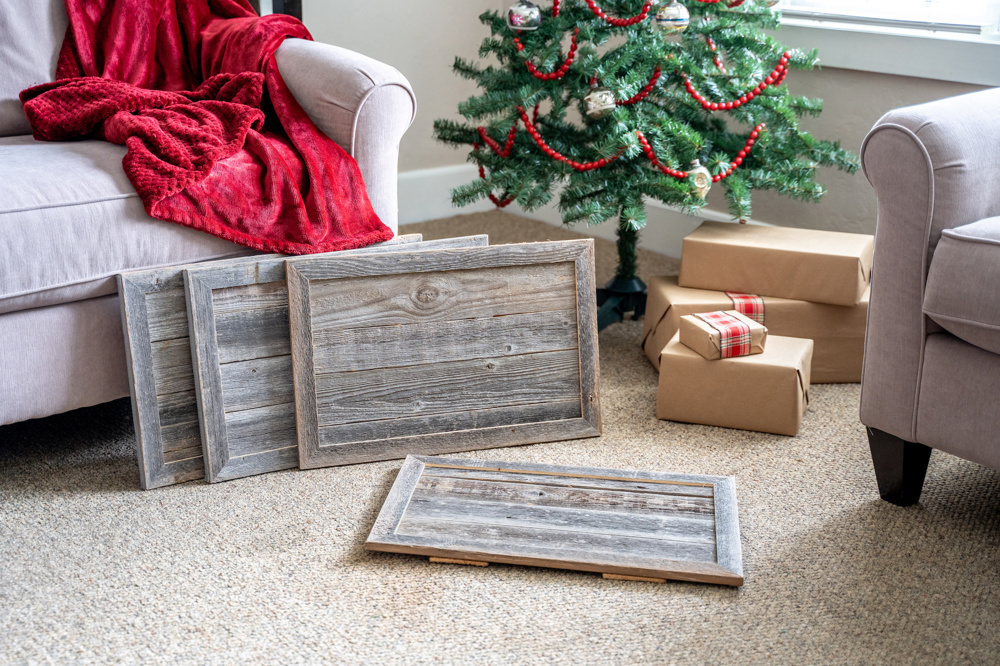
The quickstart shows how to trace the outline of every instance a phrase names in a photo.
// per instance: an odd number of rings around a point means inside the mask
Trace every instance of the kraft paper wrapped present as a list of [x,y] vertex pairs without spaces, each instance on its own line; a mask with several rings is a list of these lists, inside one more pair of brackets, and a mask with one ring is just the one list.
[[699,228],[684,238],[679,283],[683,287],[711,290],[742,292],[766,296],[845,306],[858,305],[868,287],[872,265],[874,237],[869,235],[780,227],[705,221]]
[[[712,360],[760,353],[764,352],[767,335],[767,329],[761,324],[733,310],[704,313],[698,313],[681,317],[679,332],[680,342],[708,360]],[[729,336],[728,340],[722,331],[710,322],[712,318],[720,314],[730,317],[743,326],[744,334]]]
[[770,335],[763,354],[709,361],[680,343],[678,333],[662,351],[656,412],[657,418],[691,423],[749,430],[792,436],[797,434],[807,405],[810,383],[810,365],[813,348],[812,340]]
[[[814,347],[811,374],[813,383],[849,383],[861,381],[864,341],[868,304],[868,291],[858,305],[851,307],[828,305],[786,299],[763,297],[764,311],[763,324],[771,335],[813,339]],[[681,317],[699,312],[734,309],[734,301],[723,292],[679,287],[676,277],[654,277],[649,281],[647,305],[644,320],[643,348],[654,367],[659,368],[661,351],[678,330]]]

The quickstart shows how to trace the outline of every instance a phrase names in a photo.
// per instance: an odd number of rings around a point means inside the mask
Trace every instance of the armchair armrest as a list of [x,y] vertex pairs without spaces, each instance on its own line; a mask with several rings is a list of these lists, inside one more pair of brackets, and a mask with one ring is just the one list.
[[861,399],[861,422],[909,441],[916,441],[916,420],[924,346],[928,334],[938,329],[922,313],[925,284],[930,262],[942,231],[1000,214],[1000,117],[995,111],[1000,102],[1000,88],[891,111],[879,121],[865,139],[861,152],[863,170],[878,196],[878,216]]
[[395,231],[398,223],[397,170],[399,141],[416,116],[416,101],[412,88],[404,76],[393,67],[343,48],[300,39],[287,39],[276,52],[276,61],[281,75],[292,94],[319,129],[337,143],[356,159],[365,182],[373,207],[382,220]]

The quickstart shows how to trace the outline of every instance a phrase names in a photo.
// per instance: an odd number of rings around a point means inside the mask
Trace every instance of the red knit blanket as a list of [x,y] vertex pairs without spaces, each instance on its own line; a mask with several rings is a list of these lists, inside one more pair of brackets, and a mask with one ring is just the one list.
[[354,248],[389,239],[393,234],[374,213],[355,159],[317,129],[287,89],[276,66],[274,53],[286,37],[312,39],[298,20],[280,14],[259,18],[244,0],[65,0],[71,23],[60,56],[56,82],[27,89],[20,94],[36,139],[57,141],[94,137],[128,146],[122,166],[152,217],[185,225],[258,250],[302,254]]

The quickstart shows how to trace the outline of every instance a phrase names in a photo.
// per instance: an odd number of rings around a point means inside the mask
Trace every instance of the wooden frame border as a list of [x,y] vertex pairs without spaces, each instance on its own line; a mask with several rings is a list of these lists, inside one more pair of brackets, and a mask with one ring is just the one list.
[[[148,295],[177,290],[181,299],[184,293],[183,270],[203,263],[128,272],[117,275],[118,292],[121,300],[121,312],[134,426],[136,434],[140,484],[143,489],[151,489],[204,478],[202,455],[179,461],[165,463],[163,434],[159,414],[159,406],[150,329],[151,323],[147,303]],[[204,263],[229,264],[257,261],[261,255],[253,255],[218,260]],[[175,315],[184,318],[176,323],[178,330],[188,330],[187,313],[182,307]]]
[[[391,262],[379,257],[296,258],[289,261],[287,269],[300,468],[305,469],[400,458],[409,453],[432,454],[598,436],[601,432],[598,347],[594,268],[594,246],[592,238],[579,240],[492,246],[488,248],[461,249],[394,255]],[[320,447],[314,368],[310,281],[441,271],[445,265],[452,270],[573,262],[575,266],[577,318],[581,381],[581,418],[529,423],[386,439],[381,450],[362,452],[356,444]],[[369,441],[366,448],[374,448]]]
[[[215,321],[213,291],[223,289],[272,283],[285,285],[287,256],[240,264],[236,266],[196,267],[184,271],[192,353],[195,370],[195,386],[201,427],[206,479],[212,483],[298,467],[298,448],[295,440],[288,446],[237,458],[230,455],[226,413],[224,408],[220,357]],[[359,256],[440,248],[488,246],[488,237],[484,235],[437,240],[423,242],[420,234],[395,237],[386,242],[357,249],[309,256],[313,260],[336,257]]]
[[[739,586],[744,582],[735,482],[732,476],[713,476],[583,467],[571,467],[533,463],[512,463],[411,455],[406,458],[365,542],[365,550],[422,555],[476,561],[524,565],[605,573],[621,576],[646,577]],[[443,545],[436,547],[413,543],[413,539],[397,536],[395,532],[401,521],[413,491],[425,467],[446,467],[487,471],[622,480],[636,480],[684,485],[712,485],[715,506],[717,564],[673,560],[667,561],[669,568],[653,569],[626,562],[627,554],[623,554],[622,562],[602,561],[573,561],[569,559],[556,559],[539,552],[523,556],[500,552],[470,551]]]

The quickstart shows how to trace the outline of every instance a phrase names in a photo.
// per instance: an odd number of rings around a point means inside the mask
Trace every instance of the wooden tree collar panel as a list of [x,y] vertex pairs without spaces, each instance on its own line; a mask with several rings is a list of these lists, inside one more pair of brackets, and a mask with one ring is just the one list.
[[[204,474],[202,442],[200,434],[183,275],[185,265],[164,268],[129,272],[118,275],[118,289],[121,302],[127,364],[137,442],[141,488],[150,489],[202,478]],[[234,265],[259,261],[262,255],[210,262],[214,265]]]
[[596,572],[643,580],[678,580],[738,586],[744,584],[734,478],[535,464],[408,456],[365,543],[368,550],[424,555],[456,562],[518,564]]
[[412,453],[441,453],[600,435],[601,433],[592,240],[582,240],[408,253],[389,256],[298,258],[287,263],[300,468],[309,468],[400,458]]
[[[286,256],[247,263],[191,268],[185,274],[195,373],[195,386],[205,459],[205,477],[212,483],[298,467],[298,455],[289,328],[289,306],[285,272]],[[357,256],[435,248],[487,246],[489,238],[484,235],[423,242],[418,234],[354,250],[312,256],[316,257]]]

